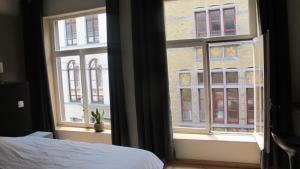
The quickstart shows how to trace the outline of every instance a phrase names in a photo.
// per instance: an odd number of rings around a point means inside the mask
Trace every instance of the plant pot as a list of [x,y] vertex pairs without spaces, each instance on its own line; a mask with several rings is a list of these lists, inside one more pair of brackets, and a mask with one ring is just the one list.
[[98,123],[100,124],[96,123],[94,125],[95,132],[100,132],[104,131],[104,123],[102,122]]

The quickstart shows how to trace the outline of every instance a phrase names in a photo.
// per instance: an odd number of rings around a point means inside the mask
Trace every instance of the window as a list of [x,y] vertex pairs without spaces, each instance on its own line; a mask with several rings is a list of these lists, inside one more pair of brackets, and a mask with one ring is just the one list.
[[247,105],[247,123],[250,124],[254,124],[254,89],[252,88],[248,88],[246,89]]
[[207,27],[206,16],[206,12],[204,11],[200,11],[202,12],[196,12],[195,15],[196,23],[196,27],[197,37],[206,37],[207,35]]
[[74,18],[70,18],[72,19],[67,19],[65,20],[66,30],[66,40],[67,46],[77,45],[77,38],[76,23],[76,19]]
[[87,42],[90,43],[98,43],[99,41],[99,30],[98,19],[98,15],[89,15],[91,16],[86,16],[86,21],[87,37]]
[[92,59],[90,62],[89,66],[89,70],[91,94],[91,101],[94,103],[99,103],[103,104],[104,102],[103,90],[102,77],[102,66],[98,64],[98,60],[96,59]]
[[210,26],[209,24],[210,30],[210,36],[220,36],[221,34],[221,23],[220,10],[218,9],[216,10],[209,10],[209,20]]
[[[199,133],[222,132],[254,132],[256,124],[250,122],[251,111],[247,109],[248,102],[247,89],[253,89],[256,94],[256,86],[257,81],[255,77],[252,84],[248,84],[248,80],[253,73],[246,73],[249,71],[255,72],[256,60],[261,58],[255,50],[256,43],[255,39],[257,24],[255,8],[256,6],[255,1],[230,1],[233,3],[228,3],[228,1],[200,0],[196,1],[177,0],[165,1],[165,22],[167,45],[168,75],[170,99],[170,107],[172,114],[173,131],[178,132]],[[254,97],[252,100],[254,104],[253,115],[259,113],[257,105],[261,105],[261,99]]]
[[70,103],[71,102],[80,102],[81,100],[81,93],[79,76],[80,70],[79,72],[79,67],[76,63],[75,60],[70,60],[67,67],[68,74],[69,90]]
[[239,124],[239,93],[237,88],[228,88],[227,91],[227,105],[228,123],[232,124],[233,123]]
[[212,72],[211,74],[212,80],[212,84],[223,84],[223,72]]
[[181,89],[180,91],[181,97],[182,117],[182,121],[192,121],[192,104],[191,89]]
[[[231,35],[236,35],[237,31],[236,20],[236,10],[235,6],[229,7],[228,8],[225,4],[224,6],[214,6],[206,8],[207,9],[203,8],[196,9],[195,14],[196,38],[216,37]],[[207,22],[207,17],[208,15],[209,22]],[[207,33],[207,29],[209,30],[209,34]]]
[[238,72],[226,72],[226,83],[229,84],[238,84]]
[[106,19],[104,11],[98,11],[93,15],[83,15],[75,17],[71,16],[68,18],[51,20],[53,31],[54,42],[51,46],[54,48],[53,52],[55,66],[56,84],[57,87],[56,92],[57,99],[59,102],[57,109],[58,114],[57,119],[59,125],[82,127],[91,127],[94,120],[90,113],[97,109],[101,112],[104,112],[104,121],[107,127],[109,127],[110,121],[110,104],[109,85],[108,62],[107,52],[105,41],[101,45],[99,41],[100,37],[106,37],[106,29],[98,29],[106,27]]
[[212,100],[213,110],[213,122],[216,123],[224,123],[225,116],[224,109],[224,90],[221,88],[215,88],[213,89],[212,90],[212,94],[213,102]]
[[236,23],[235,14],[235,8],[224,8],[223,10],[223,14],[224,20],[223,18],[224,24],[224,34],[227,35],[235,35],[236,33],[236,25],[235,21]]

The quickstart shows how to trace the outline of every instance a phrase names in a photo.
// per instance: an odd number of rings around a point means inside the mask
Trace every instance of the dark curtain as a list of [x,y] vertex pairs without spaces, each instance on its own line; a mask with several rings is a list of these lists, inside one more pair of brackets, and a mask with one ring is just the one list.
[[31,111],[32,113],[33,129],[36,131],[49,131],[53,132],[54,130],[52,112],[48,81],[46,64],[44,48],[43,41],[43,28],[42,24],[43,8],[42,9],[43,4],[42,0],[22,0],[21,3],[22,14],[24,43],[24,50],[26,69],[26,76],[30,86]]
[[[271,126],[265,126],[267,127],[271,127],[271,131],[279,135],[292,135],[293,131],[292,124],[292,115],[290,103],[291,103],[290,71],[289,52],[288,29],[287,7],[286,0],[259,0],[259,10],[260,14],[261,30],[265,35],[269,29],[269,35],[270,39],[269,41],[270,49],[269,47],[270,57],[270,89],[272,105],[271,114]],[[287,158],[285,153],[277,147],[271,139],[271,147],[270,154],[263,152],[262,161],[266,163],[264,164],[267,168],[269,164],[275,168],[279,166],[283,168],[288,168]],[[266,135],[265,137],[270,137],[270,135]]]
[[120,34],[120,17],[119,0],[106,0],[107,20],[108,47],[108,58],[109,68],[110,94],[111,116],[112,143],[115,145],[129,146],[129,138],[127,116],[125,103],[124,86],[123,76],[122,61],[121,49]]
[[175,157],[174,147],[172,135],[171,118],[169,106],[168,74],[167,69],[166,44],[165,37],[163,0],[132,0],[132,21],[134,64],[135,85],[136,103],[137,117],[138,133],[139,147],[151,151],[161,158],[167,161],[173,160]]

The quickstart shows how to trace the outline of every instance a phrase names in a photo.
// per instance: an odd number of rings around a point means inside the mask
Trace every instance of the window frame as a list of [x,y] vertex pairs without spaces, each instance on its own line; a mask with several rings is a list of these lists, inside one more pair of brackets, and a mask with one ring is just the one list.
[[[54,21],[63,20],[70,18],[82,17],[90,15],[96,15],[106,13],[106,8],[104,7],[94,9],[81,12],[79,12],[62,15],[47,17],[47,21],[49,25],[50,41],[51,51],[49,51],[51,55],[52,68],[53,72],[54,90],[55,101],[56,123],[57,126],[91,128],[93,128],[93,124],[91,124],[89,119],[88,104],[87,98],[82,100],[82,104],[84,108],[84,116],[83,123],[66,122],[62,120],[63,111],[62,110],[62,106],[64,105],[63,100],[60,83],[62,78],[58,74],[62,71],[57,65],[57,58],[72,56],[79,56],[80,60],[80,66],[82,82],[82,91],[89,91],[87,90],[86,67],[85,56],[87,55],[107,53],[107,46],[93,46],[86,48],[78,49],[78,48],[67,50],[60,50],[59,43],[57,26]],[[111,129],[110,123],[105,123],[105,129]],[[104,109],[106,109],[106,107],[110,107],[110,105],[103,105]],[[86,95],[81,97],[87,97]]]
[[236,22],[237,24],[236,15],[236,7],[227,7],[222,9],[223,11],[222,10],[223,14],[223,25],[224,35],[227,36],[229,35],[226,34],[228,30],[226,28],[226,21],[225,16],[224,14],[226,10],[230,10],[233,9],[234,11],[234,18],[233,16],[234,20],[233,18],[234,24],[234,29],[231,30],[234,30],[230,32],[234,32],[234,35],[238,34],[237,33],[237,26]]

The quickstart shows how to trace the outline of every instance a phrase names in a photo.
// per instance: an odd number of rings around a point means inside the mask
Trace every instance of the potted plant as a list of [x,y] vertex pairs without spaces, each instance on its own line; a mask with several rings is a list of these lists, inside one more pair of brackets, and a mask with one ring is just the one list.
[[94,111],[91,112],[94,119],[95,119],[95,123],[94,126],[95,132],[100,132],[104,130],[104,121],[103,123],[104,113],[105,113],[103,109],[103,112],[100,114],[97,108],[95,113]]

